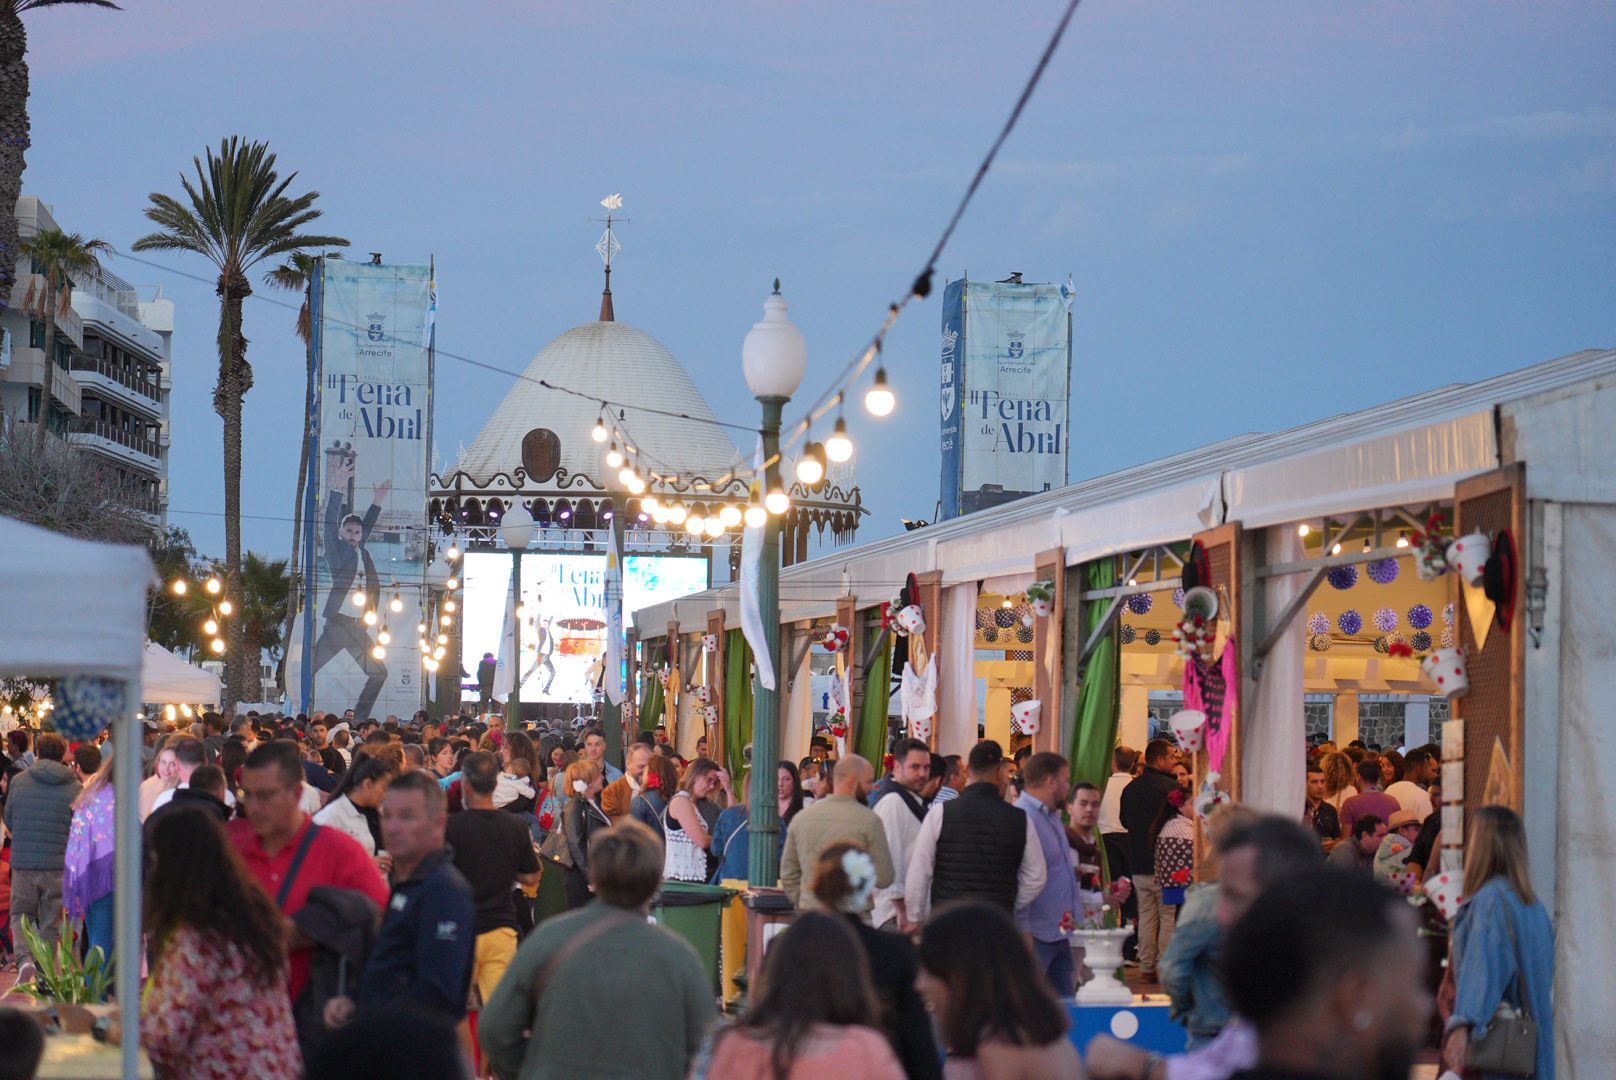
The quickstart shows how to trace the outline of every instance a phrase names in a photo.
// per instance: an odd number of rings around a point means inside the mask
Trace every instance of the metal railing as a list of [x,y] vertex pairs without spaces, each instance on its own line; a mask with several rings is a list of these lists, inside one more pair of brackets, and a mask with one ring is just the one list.
[[80,418],[73,421],[69,429],[71,433],[95,435],[115,442],[127,448],[155,459],[160,458],[160,450],[156,441],[119,429],[104,421]]
[[91,371],[104,375],[134,392],[147,398],[154,402],[159,402],[161,390],[158,381],[140,379],[123,370],[120,365],[114,365],[103,358],[79,355],[72,358],[71,369],[75,371]]

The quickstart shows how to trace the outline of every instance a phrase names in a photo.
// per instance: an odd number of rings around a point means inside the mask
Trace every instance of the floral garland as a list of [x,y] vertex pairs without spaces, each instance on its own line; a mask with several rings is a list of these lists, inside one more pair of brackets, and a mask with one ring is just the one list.
[[849,894],[839,904],[839,909],[845,913],[862,913],[868,905],[876,880],[876,868],[872,857],[864,851],[850,850],[845,852],[841,860],[841,867],[851,886]]
[[1173,632],[1176,653],[1187,660],[1197,657],[1204,661],[1211,661],[1215,638],[1215,625],[1202,614],[1188,614],[1178,622]]
[[1441,511],[1435,511],[1428,517],[1425,530],[1416,530],[1410,538],[1413,545],[1416,571],[1421,580],[1434,580],[1449,570],[1445,554],[1447,543],[1445,532],[1446,519]]
[[839,706],[830,716],[828,727],[829,732],[834,739],[845,739],[849,730],[847,710],[845,706]]

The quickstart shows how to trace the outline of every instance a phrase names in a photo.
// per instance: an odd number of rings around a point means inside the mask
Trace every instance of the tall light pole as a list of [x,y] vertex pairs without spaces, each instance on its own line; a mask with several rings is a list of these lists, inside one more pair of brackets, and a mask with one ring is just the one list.
[[743,341],[743,366],[747,384],[762,406],[763,422],[761,431],[766,469],[762,488],[765,497],[779,493],[780,498],[772,501],[779,509],[769,513],[764,523],[759,575],[759,608],[767,651],[774,668],[775,689],[765,689],[761,680],[755,682],[749,815],[749,884],[754,887],[774,887],[779,877],[778,848],[779,821],[776,770],[780,744],[780,707],[781,663],[779,610],[780,514],[785,509],[779,457],[779,435],[783,408],[803,380],[808,352],[803,334],[787,317],[788,306],[775,280],[773,293],[764,301],[764,319],[755,325]]
[[521,716],[522,641],[523,601],[521,586],[521,566],[522,554],[530,542],[534,528],[534,522],[530,513],[519,500],[507,507],[499,526],[502,539],[513,556],[513,587],[515,594],[513,617],[513,662],[512,682],[505,709],[505,731],[518,731],[522,729]]

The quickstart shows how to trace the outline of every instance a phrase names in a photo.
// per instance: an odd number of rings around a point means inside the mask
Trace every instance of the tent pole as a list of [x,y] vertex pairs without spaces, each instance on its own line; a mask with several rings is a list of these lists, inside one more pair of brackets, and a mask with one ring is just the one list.
[[142,683],[138,672],[125,682],[125,704],[118,722],[114,723],[115,851],[115,989],[121,1015],[122,1039],[122,1074],[125,1078],[137,1076],[140,1039],[140,987],[142,858],[138,792],[141,781],[143,726],[138,719]]

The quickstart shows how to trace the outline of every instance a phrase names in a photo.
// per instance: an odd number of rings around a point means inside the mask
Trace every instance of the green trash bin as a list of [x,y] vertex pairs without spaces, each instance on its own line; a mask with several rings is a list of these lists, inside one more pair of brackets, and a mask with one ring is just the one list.
[[720,947],[723,912],[737,892],[727,887],[676,881],[665,881],[650,913],[656,922],[690,942],[711,978],[715,995],[721,992],[720,973]]

